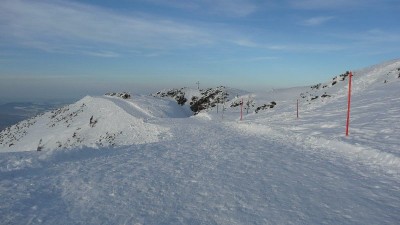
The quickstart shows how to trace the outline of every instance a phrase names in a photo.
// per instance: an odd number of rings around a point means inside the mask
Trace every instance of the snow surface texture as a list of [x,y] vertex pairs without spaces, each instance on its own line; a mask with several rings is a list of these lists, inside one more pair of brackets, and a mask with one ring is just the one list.
[[[268,93],[246,94],[230,97],[225,104],[216,103],[215,107],[206,108],[194,116],[188,105],[178,105],[174,96],[169,97],[133,96],[129,99],[109,96],[84,98],[76,103],[20,123],[0,132],[0,224],[397,224],[400,219],[400,81],[400,61],[394,61],[355,72],[351,118],[350,137],[344,135],[346,114],[348,77],[342,76],[324,84],[297,88],[274,90]],[[243,99],[245,117],[240,121],[240,106],[230,107]],[[296,99],[300,99],[300,119],[296,118]],[[276,102],[274,107],[267,107],[255,113],[256,108]],[[199,96],[197,90],[189,90],[192,96]]]

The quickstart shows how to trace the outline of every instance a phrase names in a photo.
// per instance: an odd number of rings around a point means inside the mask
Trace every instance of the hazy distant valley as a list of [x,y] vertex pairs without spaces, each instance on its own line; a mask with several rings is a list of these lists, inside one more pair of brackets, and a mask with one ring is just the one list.
[[12,102],[0,104],[0,131],[7,127],[15,124],[21,121],[32,117],[50,110],[58,108],[64,105],[72,102],[72,99],[71,102],[65,101],[47,101],[43,103],[27,102]]

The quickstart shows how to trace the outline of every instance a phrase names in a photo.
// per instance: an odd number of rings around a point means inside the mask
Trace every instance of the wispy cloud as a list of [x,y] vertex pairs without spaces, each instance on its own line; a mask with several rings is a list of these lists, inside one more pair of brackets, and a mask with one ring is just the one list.
[[244,17],[250,15],[258,10],[258,5],[257,1],[251,0],[202,0],[198,1],[176,0],[172,0],[168,1],[162,0],[142,0],[142,1],[158,5],[165,6],[187,10],[194,10],[213,14],[217,14],[221,16],[236,17]]
[[167,0],[169,1],[161,0],[139,0],[139,1],[152,4],[154,5],[171,7],[172,8],[176,8],[186,10],[190,10],[199,9],[199,3],[198,1],[194,1],[176,0]]
[[246,16],[251,14],[257,11],[257,6],[255,2],[243,0],[213,0],[211,1],[207,0],[208,4],[212,6],[213,9],[215,6],[215,10],[218,14],[218,12],[228,15],[239,16]]
[[[352,41],[352,45],[355,46],[372,46],[377,44],[379,45],[382,43],[395,43],[400,42],[400,35],[396,32],[385,31],[380,29],[369,29],[371,30],[361,31],[355,31],[344,33],[337,33],[337,32],[330,34],[330,36],[339,39],[348,41]],[[389,46],[393,47],[393,45],[391,44],[387,46]]]
[[260,44],[248,39],[239,39],[235,40],[232,40],[232,44],[233,43],[239,46],[245,47],[249,47],[253,48],[256,47],[260,47]]
[[83,54],[94,56],[108,58],[113,58],[118,57],[121,55],[118,53],[113,52],[109,51],[82,51],[82,55]]
[[367,31],[354,36],[355,38],[363,41],[379,43],[380,42],[386,42],[384,43],[391,42],[400,42],[400,34],[396,33],[393,33],[381,30],[382,29],[371,29]]
[[[0,6],[0,38],[22,45],[47,51],[79,53],[106,57],[115,57],[119,54],[111,51],[106,47],[119,48],[150,49],[163,49],[184,47],[210,43],[214,41],[213,37],[204,29],[183,23],[154,17],[120,15],[102,8],[82,4],[59,1],[46,1],[3,0]],[[96,51],[88,51],[86,46],[96,46]]]
[[341,9],[345,10],[349,8],[360,7],[367,7],[371,5],[372,4],[379,3],[379,1],[377,0],[336,0],[332,1],[324,0],[290,0],[289,3],[292,7],[300,9],[318,9],[322,10],[337,9]]
[[347,47],[347,54],[353,54],[363,56],[370,55],[391,54],[395,53],[399,51],[398,43],[400,42],[400,34],[394,31],[387,31],[379,29],[372,29],[363,31],[340,32],[336,32],[326,35],[330,38],[334,38],[338,42],[342,43],[346,43]]
[[[276,50],[278,50],[281,52],[286,52],[305,53],[322,53],[340,51],[350,48],[347,45],[334,43],[310,43],[298,42],[296,43],[289,43],[278,46]],[[268,46],[265,48],[272,49],[270,48],[272,47]]]
[[[188,21],[178,17],[167,18],[147,13],[137,13],[125,14],[105,8],[75,2],[60,0],[2,0],[0,7],[0,42],[4,43],[42,50],[42,51],[69,54],[80,54],[98,57],[118,57],[127,54],[141,55],[146,57],[155,57],[166,54],[171,51],[200,47],[221,46],[227,44],[250,48],[258,48],[270,51],[313,51],[320,52],[341,49],[346,47],[338,44],[310,44],[293,41],[280,43],[280,39],[275,37],[268,38],[271,31],[263,31],[254,39],[248,34],[233,24],[229,23],[224,24]],[[180,7],[208,9],[228,15],[241,16],[250,15],[258,10],[256,0],[204,0],[188,3],[183,0],[175,0],[164,4],[182,5]],[[322,16],[310,18],[304,21],[303,25],[316,26],[327,22],[335,18],[330,16]],[[321,0],[298,0],[303,3],[315,3],[321,7],[330,5]],[[140,0],[144,1],[150,1],[154,4],[161,4],[162,0]],[[360,0],[347,0],[351,2],[357,2]]]
[[317,52],[338,51],[343,50],[348,48],[347,46],[340,44],[326,44],[314,43],[294,42],[290,43],[272,44],[268,44],[261,42],[257,42],[252,40],[244,39],[240,39],[238,40],[234,40],[233,42],[237,45],[244,47],[253,48],[263,49],[271,51],[288,52]]
[[318,17],[314,17],[304,20],[301,24],[305,26],[318,26],[323,24],[333,19],[335,17],[331,16],[322,16]]
[[257,57],[242,57],[223,59],[213,59],[208,62],[211,63],[223,63],[240,62],[256,62],[267,61],[271,61],[280,59],[280,57],[274,56],[261,56]]

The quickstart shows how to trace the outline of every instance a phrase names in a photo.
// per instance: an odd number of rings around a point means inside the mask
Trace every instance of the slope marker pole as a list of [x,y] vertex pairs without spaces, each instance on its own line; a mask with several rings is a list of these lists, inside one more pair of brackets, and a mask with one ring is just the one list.
[[351,95],[352,76],[353,76],[351,71],[350,70],[349,77],[349,81],[348,98],[348,106],[347,113],[346,130],[346,136],[349,136],[349,129],[350,117]]
[[240,103],[241,107],[241,111],[240,120],[242,120],[243,112],[243,97],[241,100],[241,105]]
[[297,98],[297,120],[299,117],[299,101]]

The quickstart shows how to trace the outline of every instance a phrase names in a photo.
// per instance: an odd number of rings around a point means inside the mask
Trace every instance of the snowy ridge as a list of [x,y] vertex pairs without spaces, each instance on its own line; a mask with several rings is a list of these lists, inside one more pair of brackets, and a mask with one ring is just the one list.
[[[154,105],[146,105],[142,108],[132,100],[127,100],[116,97],[91,97],[87,96],[74,104],[63,107],[41,115],[8,128],[0,133],[0,151],[21,151],[44,150],[51,150],[63,148],[74,148],[86,146],[90,147],[94,147],[137,144],[155,142],[159,141],[159,137],[169,129],[145,121],[156,116],[160,116],[164,115],[163,111],[157,111],[157,114],[153,115],[151,109]],[[170,102],[166,101],[158,101],[158,103],[164,103],[164,108],[168,109]]]
[[[386,83],[397,82],[400,77],[400,60],[395,60],[389,62],[369,67],[364,69],[353,71],[353,85],[352,90],[353,94],[357,94],[357,92],[361,92],[372,88],[381,86]],[[334,99],[348,96],[347,95],[348,87],[348,77],[349,71],[347,71],[342,74],[335,76],[331,81],[324,83],[320,83],[312,86],[308,89],[304,90],[300,95],[300,101],[307,102],[312,102],[316,100],[323,101],[329,101],[333,98]]]

